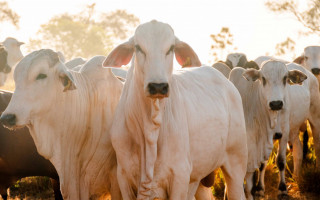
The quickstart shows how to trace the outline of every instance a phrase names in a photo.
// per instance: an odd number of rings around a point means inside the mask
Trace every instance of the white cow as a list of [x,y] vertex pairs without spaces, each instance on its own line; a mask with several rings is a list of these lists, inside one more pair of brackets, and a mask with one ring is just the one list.
[[[317,63],[317,61],[315,61],[317,56],[315,55],[317,51],[315,50],[318,49],[314,47],[310,48],[307,47],[305,50],[306,55],[309,56],[307,60],[312,63]],[[302,159],[303,155],[301,148],[302,147],[298,147],[298,152],[296,155],[297,157],[293,159],[299,160],[299,161],[298,165],[295,165],[296,169],[294,170],[294,174],[299,177],[301,170],[301,164],[300,160]],[[280,61],[286,64],[289,64],[289,62],[285,60],[268,56],[261,56],[257,58],[256,58],[255,62],[259,64],[261,67],[261,63],[268,60],[275,60]],[[318,142],[314,142],[315,148],[315,154],[317,158],[320,158],[320,141]],[[317,124],[311,124],[312,133],[315,140],[318,140],[318,135],[317,130],[313,130],[313,129],[317,129]],[[300,60],[299,62],[302,63],[303,67],[307,69],[308,71],[312,72],[311,64],[307,64],[307,62],[303,62],[304,58],[304,56],[302,61]],[[305,132],[305,135],[307,135],[307,128],[306,124],[302,124],[300,128],[300,131]],[[310,87],[315,87],[319,85],[319,83],[317,85],[314,81],[311,81],[312,86]],[[316,162],[316,166],[319,170],[320,168],[320,162]],[[318,92],[312,92],[312,95],[317,96],[318,96]],[[316,75],[316,77],[319,81],[320,76]],[[304,145],[307,145],[307,142],[308,141],[304,141]],[[294,62],[298,63],[298,58]],[[320,55],[320,47],[319,49],[319,57]],[[312,65],[316,67],[316,64]],[[313,73],[314,74],[316,70],[314,70]],[[316,112],[315,109],[313,112],[317,113]],[[311,62],[313,60],[316,62]],[[312,76],[312,80],[314,80],[313,78]],[[307,73],[310,74],[311,76],[311,73]],[[306,147],[303,148],[307,148],[307,146]],[[312,52],[314,53],[309,53]]]
[[65,64],[68,69],[72,69],[78,66],[80,66],[85,65],[83,64],[87,61],[83,58],[79,57],[75,58],[70,60],[71,61],[65,62]]
[[[249,200],[253,198],[251,193],[254,186],[253,179],[253,172],[260,166],[265,169],[265,164],[269,157],[273,147],[273,139],[279,139],[279,148],[277,158],[277,163],[280,173],[279,195],[288,193],[285,183],[286,147],[289,140],[293,145],[294,166],[297,171],[297,165],[301,165],[301,159],[296,156],[297,152],[302,149],[299,139],[299,128],[308,118],[316,127],[315,132],[318,138],[320,121],[316,113],[320,108],[319,100],[319,93],[315,92],[317,88],[317,82],[313,75],[300,66],[295,64],[290,64],[286,66],[283,62],[270,60],[263,63],[260,70],[251,69],[235,68],[230,73],[230,79],[238,89],[241,95],[243,103],[244,113],[246,120],[247,139],[248,149],[248,162],[246,180],[246,194]],[[258,187],[258,193],[264,194],[264,170],[262,170]],[[293,83],[301,84],[299,85],[289,85]]]
[[221,62],[216,62],[218,63],[215,63],[211,66],[221,72],[226,78],[229,78],[229,73],[230,75],[231,70],[227,65]]
[[133,199],[193,199],[201,179],[211,173],[215,169],[221,166],[224,173],[227,185],[227,192],[229,199],[244,199],[243,182],[246,169],[247,154],[244,118],[240,96],[235,87],[219,72],[211,67],[200,67],[173,71],[173,60],[174,54],[179,64],[185,67],[190,66],[200,66],[200,62],[197,56],[190,46],[176,38],[172,29],[169,25],[153,20],[153,21],[140,25],[131,39],[115,48],[109,55],[104,63],[104,66],[120,66],[128,64],[133,57],[132,64],[128,72],[124,88],[115,115],[111,130],[111,140],[117,156],[117,176],[122,195],[124,200]]
[[[4,85],[7,78],[7,75],[11,70],[23,57],[20,47],[20,46],[25,43],[21,42],[20,42],[14,38],[8,37],[2,43],[2,44],[4,47],[7,54],[7,56],[6,60],[7,64],[10,68],[10,70],[3,71],[0,71],[0,86],[2,86]],[[1,58],[2,59],[3,59],[2,55]],[[3,61],[4,60],[0,61],[3,62]]]
[[115,153],[112,147],[109,132],[115,108],[119,100],[123,84],[112,74],[111,69],[103,69],[101,65],[95,63],[95,57],[88,61],[86,65],[81,68],[80,73],[68,71],[65,65],[59,61],[58,54],[50,50],[40,50],[27,55],[17,66],[14,73],[16,88],[10,103],[1,116],[1,120],[7,127],[14,128],[27,126],[35,142],[38,152],[53,163],[60,178],[60,186],[64,199],[87,199],[103,197],[111,194],[113,199],[121,199],[121,195],[116,178],[116,162]]

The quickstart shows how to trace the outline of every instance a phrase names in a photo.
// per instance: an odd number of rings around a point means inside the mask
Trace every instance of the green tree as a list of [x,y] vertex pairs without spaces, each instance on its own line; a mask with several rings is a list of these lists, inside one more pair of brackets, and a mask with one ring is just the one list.
[[47,24],[43,24],[37,34],[37,39],[30,39],[30,43],[27,49],[30,51],[41,48],[51,48],[63,52],[67,60],[76,57],[80,57],[89,58],[95,55],[106,55],[114,46],[117,41],[125,39],[135,29],[133,28],[139,24],[139,19],[135,16],[123,10],[119,10],[109,13],[100,13],[95,10],[95,4],[87,6],[84,10],[74,15],[64,14],[53,17]]
[[308,34],[315,34],[313,33],[320,35],[320,0],[309,0],[308,7],[304,10],[299,10],[299,6],[297,1],[295,0],[270,0],[265,3],[265,4],[270,10],[279,13],[289,13],[293,14],[298,21],[305,27],[309,30],[305,33]]
[[8,21],[14,25],[17,29],[19,26],[18,27],[20,16],[11,9],[6,1],[0,1],[0,22]]
[[275,50],[276,48],[276,52],[275,55],[277,56],[281,56],[291,54],[293,59],[294,57],[295,59],[295,53],[294,55],[295,49],[295,44],[296,44],[292,39],[288,37],[286,40],[277,44]]
[[214,59],[214,61],[218,61],[220,59],[224,60],[224,57],[225,59],[227,53],[230,53],[231,50],[236,50],[237,48],[233,46],[233,34],[231,34],[229,28],[227,27],[222,27],[219,33],[210,35],[211,39],[213,40],[213,44],[211,46],[212,55]]

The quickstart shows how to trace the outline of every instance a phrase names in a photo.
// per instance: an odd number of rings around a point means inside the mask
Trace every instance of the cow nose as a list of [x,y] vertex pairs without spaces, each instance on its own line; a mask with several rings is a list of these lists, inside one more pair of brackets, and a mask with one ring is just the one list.
[[311,69],[311,70],[314,75],[319,75],[320,71],[320,69],[318,68],[315,68]]
[[0,119],[0,122],[5,126],[10,127],[16,125],[16,115],[14,114],[4,114],[6,115],[2,115]]
[[277,140],[282,138],[282,133],[278,132],[276,132],[273,137],[274,140]]
[[168,83],[149,83],[148,86],[148,90],[151,95],[156,95],[158,94],[163,95],[167,95],[169,90],[169,86]]
[[283,102],[281,101],[273,101],[269,103],[269,105],[272,111],[273,110],[281,110],[283,106]]

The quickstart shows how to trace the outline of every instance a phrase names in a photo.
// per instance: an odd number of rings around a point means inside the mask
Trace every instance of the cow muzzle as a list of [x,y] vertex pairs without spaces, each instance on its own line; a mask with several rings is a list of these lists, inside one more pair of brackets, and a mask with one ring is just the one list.
[[269,104],[271,110],[275,111],[280,110],[282,109],[283,105],[283,101],[271,101]]
[[148,93],[149,93],[149,97],[154,98],[161,98],[168,97],[169,93],[169,84],[167,83],[149,83],[147,87]]
[[320,73],[320,68],[312,68],[311,70],[314,75],[319,75]]
[[16,126],[16,120],[17,122],[16,118],[17,119],[15,114],[4,114],[6,115],[1,115],[0,120],[1,123],[6,127],[11,128],[15,126]]

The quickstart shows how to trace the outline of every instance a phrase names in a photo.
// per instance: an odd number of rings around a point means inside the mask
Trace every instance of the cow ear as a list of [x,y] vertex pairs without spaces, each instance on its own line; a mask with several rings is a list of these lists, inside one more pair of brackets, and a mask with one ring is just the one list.
[[127,65],[130,61],[132,58],[134,50],[134,43],[133,38],[130,38],[129,41],[123,43],[117,46],[107,57],[103,63],[103,66],[106,67],[120,67],[123,65]]
[[289,84],[297,84],[301,85],[303,81],[307,79],[307,76],[302,72],[298,70],[290,70],[288,73],[288,78]]
[[76,87],[74,81],[74,80],[71,73],[66,69],[63,69],[59,74],[59,78],[61,82],[64,87],[63,92],[66,92],[68,90],[72,90],[76,89]]
[[253,61],[250,61],[246,63],[243,68],[248,69],[252,68],[253,69],[259,70],[259,67],[257,63]]
[[294,60],[293,62],[301,65],[302,64],[303,64],[305,56],[304,58],[304,55],[302,55],[300,56],[295,59]]
[[175,49],[174,47],[175,55],[176,59],[179,64],[183,67],[196,67],[201,66],[201,63],[197,55],[190,46],[186,43],[181,41],[177,38],[176,37],[175,44]]
[[242,73],[243,77],[249,81],[255,81],[260,78],[260,71],[255,69],[247,69],[243,74]]

